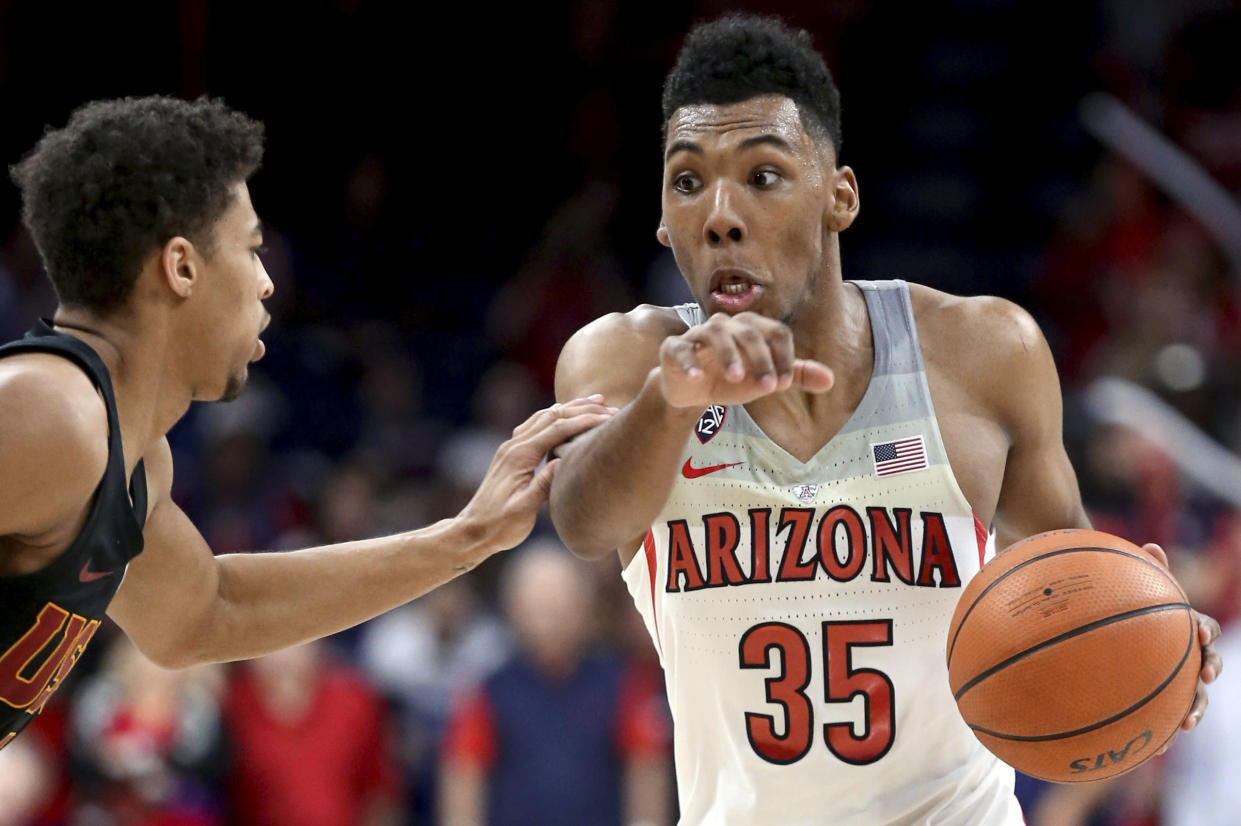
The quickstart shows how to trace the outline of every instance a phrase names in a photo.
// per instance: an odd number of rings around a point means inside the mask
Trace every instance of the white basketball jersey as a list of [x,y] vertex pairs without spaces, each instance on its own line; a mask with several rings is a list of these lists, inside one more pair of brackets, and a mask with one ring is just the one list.
[[[854,282],[865,294],[874,340],[874,372],[862,400],[840,432],[805,464],[769,440],[740,405],[709,407],[687,441],[686,460],[662,512],[622,575],[660,654],[675,725],[675,758],[682,823],[739,826],[938,824],[945,826],[1017,826],[1024,822],[1013,791],[1014,772],[986,751],[960,717],[949,688],[944,653],[949,622],[963,587],[994,549],[951,472],[932,407],[905,282]],[[691,327],[704,319],[697,304],[675,309]]]

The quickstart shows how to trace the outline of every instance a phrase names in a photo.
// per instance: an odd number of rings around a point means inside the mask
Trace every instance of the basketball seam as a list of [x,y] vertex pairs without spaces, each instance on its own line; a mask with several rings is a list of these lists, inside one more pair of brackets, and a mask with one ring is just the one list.
[[[1025,742],[1039,742],[1073,737],[1102,728],[1125,717],[1143,706],[1162,692],[1181,672],[1196,641],[1197,635],[1192,615],[1190,615],[1191,632],[1188,645],[1177,666],[1166,679],[1149,694],[1128,708],[1108,718],[1079,729],[1047,735],[1014,735],[999,733],[970,723],[970,729],[1002,740]],[[1190,608],[1187,604],[1176,604],[1180,607]]]
[[[947,663],[950,668],[957,640],[968,618],[980,600],[992,589],[999,585],[1006,577],[1035,562],[1061,554],[1085,551],[1095,551],[1123,555],[1155,568],[1167,579],[1175,585],[1175,581],[1165,570],[1155,563],[1129,552],[1099,546],[1081,546],[1052,551],[1032,558],[1016,565],[996,578],[996,580],[985,587],[981,593],[976,597],[964,614],[954,633],[947,652]],[[1184,597],[1183,591],[1177,585],[1177,591]]]
[[1153,605],[1127,611],[1087,623],[1031,646],[984,670],[969,680],[954,693],[954,697],[958,702],[965,693],[986,678],[1039,651],[1084,633],[1121,621],[1145,614],[1180,608],[1189,608],[1188,604],[1179,602]]

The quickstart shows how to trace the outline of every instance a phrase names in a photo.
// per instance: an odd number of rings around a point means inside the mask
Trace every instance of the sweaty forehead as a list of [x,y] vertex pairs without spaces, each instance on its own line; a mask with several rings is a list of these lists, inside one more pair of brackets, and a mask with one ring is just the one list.
[[791,146],[804,149],[812,143],[803,125],[796,105],[792,99],[778,95],[766,95],[731,104],[695,104],[679,107],[668,121],[666,147],[677,141],[689,141],[700,143],[705,140],[740,141],[758,134],[773,134],[782,138]]

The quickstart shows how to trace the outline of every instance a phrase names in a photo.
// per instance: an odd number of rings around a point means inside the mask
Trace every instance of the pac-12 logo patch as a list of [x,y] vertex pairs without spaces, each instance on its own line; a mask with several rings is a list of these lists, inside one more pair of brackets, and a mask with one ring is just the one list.
[[695,432],[701,443],[705,444],[717,435],[724,421],[727,409],[721,405],[711,405],[704,411],[695,428]]

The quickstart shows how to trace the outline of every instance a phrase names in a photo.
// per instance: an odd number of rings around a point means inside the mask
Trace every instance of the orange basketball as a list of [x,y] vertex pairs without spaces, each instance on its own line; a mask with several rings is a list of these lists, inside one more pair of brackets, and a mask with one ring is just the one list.
[[1151,555],[1124,539],[1091,530],[1058,530],[1037,535],[1017,543],[988,563],[964,590],[949,628],[947,655],[950,686],[964,719],[987,749],[1023,773],[1060,783],[1098,780],[1128,771],[1148,759],[1170,739],[1191,709],[1201,664],[1195,617],[1179,584]]

